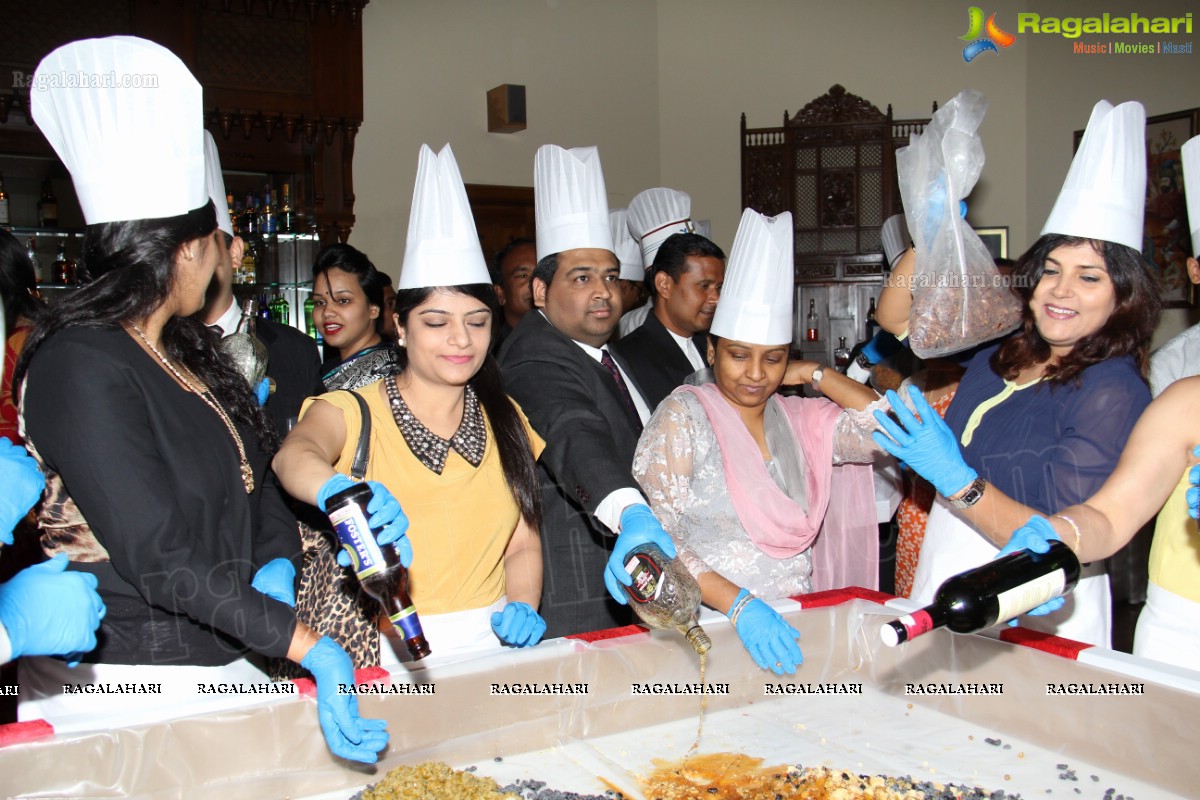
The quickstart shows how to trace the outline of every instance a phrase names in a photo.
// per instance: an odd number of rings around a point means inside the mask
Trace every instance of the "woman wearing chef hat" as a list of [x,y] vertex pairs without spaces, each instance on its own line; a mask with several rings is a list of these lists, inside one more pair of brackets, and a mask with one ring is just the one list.
[[[44,717],[61,730],[134,723],[214,709],[212,698],[198,696],[197,685],[266,680],[246,658],[248,651],[297,660],[316,676],[318,717],[331,751],[346,758],[373,763],[388,741],[382,720],[359,719],[354,695],[338,695],[338,684],[354,682],[351,661],[335,642],[297,621],[291,605],[299,536],[268,466],[274,430],[241,376],[223,362],[203,324],[196,319],[223,246],[205,184],[201,88],[179,59],[157,44],[128,36],[73,42],[52,52],[39,66],[32,116],[70,171],[88,227],[82,256],[90,282],[49,309],[36,323],[17,368],[26,441],[46,474],[48,489],[38,514],[42,548],[48,555],[67,554],[72,568],[95,575],[107,609],[97,646],[74,671],[48,658],[22,662],[20,717]],[[64,685],[159,686],[160,693],[65,692]],[[156,88],[119,88],[121,76],[155,75]]]

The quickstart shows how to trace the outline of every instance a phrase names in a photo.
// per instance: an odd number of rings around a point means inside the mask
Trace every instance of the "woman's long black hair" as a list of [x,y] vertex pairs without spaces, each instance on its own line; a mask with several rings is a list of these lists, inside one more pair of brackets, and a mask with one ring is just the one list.
[[[506,482],[525,520],[536,529],[540,528],[542,512],[539,483],[530,441],[516,406],[506,392],[498,364],[490,351],[479,370],[469,382],[475,391],[494,434]],[[436,292],[458,293],[479,300],[491,310],[494,317],[499,314],[499,306],[492,284],[473,284],[458,286],[397,290],[396,309],[400,325],[406,325],[410,312]],[[396,347],[401,368],[407,370],[408,360],[406,348]]]
[[[55,333],[66,328],[120,326],[149,316],[168,299],[174,280],[174,265],[177,254],[186,243],[211,235],[217,224],[212,202],[182,215],[168,218],[103,223],[87,226],[83,247],[82,263],[77,276],[85,285],[45,309],[36,322],[17,365],[13,380],[13,393],[15,398],[30,363],[43,343]],[[278,434],[250,391],[245,379],[217,352],[216,339],[197,318],[172,317],[162,330],[162,347],[171,358],[191,371],[205,384],[233,418],[254,428],[261,447],[270,454],[278,447]],[[201,246],[215,247],[221,244],[210,241]]]
[[33,321],[44,305],[37,293],[36,274],[32,263],[25,249],[14,235],[0,227],[0,300],[2,300],[6,323],[10,332],[21,316]]

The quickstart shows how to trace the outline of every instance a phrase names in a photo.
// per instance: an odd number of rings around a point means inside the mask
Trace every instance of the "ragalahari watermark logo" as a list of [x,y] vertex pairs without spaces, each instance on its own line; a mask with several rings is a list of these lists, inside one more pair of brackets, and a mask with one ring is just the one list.
[[969,27],[967,32],[959,39],[968,43],[963,49],[963,58],[968,63],[984,52],[999,52],[999,48],[1008,48],[1015,40],[1015,36],[1003,30],[996,24],[995,13],[989,16],[985,24],[982,8],[971,6],[968,11],[969,15]]

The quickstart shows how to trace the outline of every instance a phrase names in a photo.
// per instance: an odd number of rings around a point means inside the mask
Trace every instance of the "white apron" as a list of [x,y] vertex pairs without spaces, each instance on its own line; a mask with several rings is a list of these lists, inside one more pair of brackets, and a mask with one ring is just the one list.
[[[217,693],[222,685],[257,686],[270,683],[270,677],[245,658],[217,667],[102,664],[81,664],[71,669],[63,660],[46,657],[24,657],[19,662],[19,720],[45,719],[60,733],[133,726],[278,700],[279,694]],[[86,688],[135,688],[137,693],[65,692],[64,685]]]
[[1134,655],[1194,670],[1200,670],[1200,604],[1169,591],[1151,582],[1147,585],[1147,598],[1137,623],[1133,651]]
[[[930,603],[942,582],[951,576],[981,565],[994,557],[1000,550],[958,515],[950,503],[938,495],[929,516],[915,574],[911,599],[924,605]],[[1107,648],[1111,646],[1111,601],[1108,578],[1102,561],[1083,566],[1077,587],[1066,597],[1066,604],[1057,612],[1044,616],[1022,616],[1019,623],[1023,627],[1038,630],[1080,642]]]
[[391,670],[403,664],[407,669],[419,663],[423,666],[433,666],[464,660],[484,651],[497,650],[505,647],[491,628],[491,614],[502,610],[507,604],[506,596],[501,598],[489,606],[481,608],[435,615],[420,615],[421,625],[432,654],[420,662],[413,662],[402,639],[391,630],[380,633],[380,662],[382,667]]

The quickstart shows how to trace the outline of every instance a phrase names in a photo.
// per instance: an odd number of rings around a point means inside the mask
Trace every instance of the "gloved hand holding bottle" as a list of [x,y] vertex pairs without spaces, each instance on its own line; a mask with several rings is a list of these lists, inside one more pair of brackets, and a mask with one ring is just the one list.
[[630,552],[639,545],[651,542],[655,544],[670,558],[675,558],[677,554],[675,544],[654,515],[649,506],[641,503],[628,505],[620,515],[621,530],[607,564],[605,575],[606,586],[613,598],[623,605],[627,605],[627,598],[621,587],[630,585],[632,580],[625,568],[625,563]]
[[[1024,549],[1041,554],[1048,552],[1050,541],[1061,541],[1061,538],[1046,518],[1035,515],[1021,527],[1015,530],[1009,541],[997,554],[995,558],[1000,558]],[[1066,602],[1065,597],[1058,596],[1026,612],[1028,615],[1037,616],[1047,615],[1061,608]],[[1015,625],[1015,620],[1009,624]]]
[[[413,555],[411,545],[406,535],[408,520],[404,514],[399,502],[383,484],[377,481],[366,481],[373,494],[366,510],[372,515],[368,522],[379,546],[393,545],[403,566],[407,568],[411,565]],[[322,511],[326,511],[326,501],[335,494],[354,485],[354,481],[345,475],[337,473],[326,481],[318,492],[317,505]],[[352,564],[349,555],[343,548],[337,555],[338,563],[345,568]]]
[[742,587],[726,615],[731,619],[743,644],[758,666],[777,675],[794,674],[797,666],[803,662],[802,652],[797,642],[800,633],[783,619],[781,615],[766,603]]

